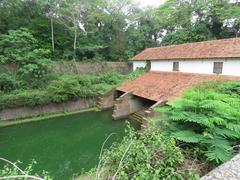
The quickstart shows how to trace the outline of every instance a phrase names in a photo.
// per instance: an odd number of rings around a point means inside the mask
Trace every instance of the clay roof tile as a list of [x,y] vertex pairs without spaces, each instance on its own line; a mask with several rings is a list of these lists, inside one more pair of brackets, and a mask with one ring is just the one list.
[[157,101],[168,101],[180,96],[181,96],[184,91],[185,90],[190,87],[197,84],[207,81],[220,80],[240,80],[240,77],[218,75],[196,74],[192,73],[172,72],[155,72],[151,71],[153,72],[149,72],[133,81],[129,81],[125,83],[116,89],[125,92],[133,91],[133,94],[150,100]]
[[215,40],[199,42],[176,45],[164,46],[152,48],[148,48],[143,51],[134,57],[133,58],[132,60],[159,60],[180,59],[201,59],[222,58],[239,58],[240,56],[240,38],[233,38],[229,39]]

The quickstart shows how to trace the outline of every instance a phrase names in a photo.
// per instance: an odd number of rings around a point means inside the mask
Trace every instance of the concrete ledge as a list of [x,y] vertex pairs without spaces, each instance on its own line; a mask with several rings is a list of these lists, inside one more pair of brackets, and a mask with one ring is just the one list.
[[240,180],[240,154],[237,155],[229,161],[221,165],[207,174],[208,175],[203,176],[200,180]]
[[95,100],[93,99],[83,99],[81,98],[76,101],[69,101],[62,103],[51,103],[47,105],[43,106],[37,106],[33,108],[26,107],[22,107],[11,109],[5,109],[0,111],[0,120],[6,120],[19,119],[24,118],[37,116],[46,114],[53,113],[70,112],[88,108],[93,107],[95,103]]
[[113,107],[115,103],[115,96],[116,92],[115,88],[105,94],[103,95],[99,95],[96,100],[97,107],[102,111],[107,110],[113,108]]

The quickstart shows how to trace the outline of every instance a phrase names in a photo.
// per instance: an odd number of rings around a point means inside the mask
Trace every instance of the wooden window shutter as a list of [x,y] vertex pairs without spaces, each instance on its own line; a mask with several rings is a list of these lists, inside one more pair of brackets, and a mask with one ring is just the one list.
[[179,71],[179,62],[173,62],[173,71]]
[[213,73],[220,74],[222,74],[223,66],[223,62],[214,62],[213,69]]

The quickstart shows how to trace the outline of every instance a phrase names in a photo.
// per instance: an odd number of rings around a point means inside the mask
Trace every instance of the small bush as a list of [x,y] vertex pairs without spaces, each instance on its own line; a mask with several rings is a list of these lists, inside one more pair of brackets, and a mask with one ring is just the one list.
[[139,68],[129,74],[128,77],[129,80],[133,80],[142,75],[146,73],[147,71],[147,69],[145,68]]
[[52,81],[48,87],[47,90],[52,96],[53,100],[53,102],[58,102],[56,103],[63,102],[69,100],[74,100],[80,97],[81,89],[81,87],[77,79],[71,76],[63,76],[57,80]]
[[110,72],[104,73],[100,75],[99,74],[98,81],[101,83],[103,83],[111,85],[116,85],[122,82],[125,77],[125,76],[118,73],[114,71],[112,72]]
[[48,74],[48,70],[53,64],[53,62],[48,58],[50,53],[50,51],[49,50],[41,49],[35,49],[31,52],[28,52],[25,56],[21,58],[20,62],[20,66],[18,70],[18,73],[22,76],[26,78],[40,79],[47,75]]
[[13,93],[9,94],[5,94],[1,96],[0,101],[0,109],[9,108],[14,108],[24,106],[32,107],[40,105],[45,105],[50,103],[51,101],[51,97],[46,91],[40,90],[25,90],[23,91],[16,91]]
[[[176,145],[176,141],[172,138],[167,138],[163,136],[158,128],[150,127],[141,132],[137,132],[131,128],[128,128],[126,135],[121,143],[115,143],[110,149],[105,151],[101,160],[105,166],[111,168],[106,168],[107,172],[103,172],[109,177],[104,177],[104,179],[111,179],[115,174],[117,179],[144,179],[148,180],[155,179],[198,179],[199,177],[191,167],[185,169],[184,163],[185,159],[180,149]],[[101,172],[101,170],[97,168],[97,173]]]
[[0,91],[5,92],[9,92],[14,90],[18,87],[18,83],[14,77],[9,74],[3,73],[1,74],[0,75]]

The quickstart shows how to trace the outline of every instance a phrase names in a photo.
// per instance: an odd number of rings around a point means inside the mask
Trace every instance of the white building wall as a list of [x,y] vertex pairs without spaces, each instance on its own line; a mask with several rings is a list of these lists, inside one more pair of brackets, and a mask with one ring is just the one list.
[[213,66],[214,62],[223,62],[223,70],[222,74],[225,75],[233,75],[240,76],[240,58],[238,59],[223,59],[203,60],[173,60],[175,61],[171,60],[162,61],[164,60],[158,61],[151,61],[151,71],[172,71],[173,69],[173,62],[179,62],[179,72],[196,73],[209,74],[213,74]]
[[133,68],[134,72],[137,68],[142,68],[146,67],[147,62],[145,61],[133,61]]
[[240,59],[236,60],[229,60],[225,63],[224,61],[223,65],[223,74],[228,75],[240,76]]

